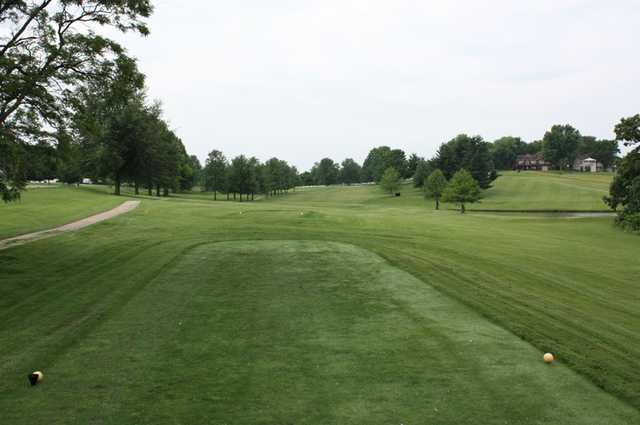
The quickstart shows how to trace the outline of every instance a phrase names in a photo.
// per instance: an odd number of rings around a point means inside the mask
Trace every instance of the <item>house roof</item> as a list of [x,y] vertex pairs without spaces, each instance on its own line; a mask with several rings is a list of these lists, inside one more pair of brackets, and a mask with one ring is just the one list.
[[518,155],[517,158],[518,161],[534,161],[543,160],[543,156],[541,152],[537,152],[539,153],[531,154],[526,154]]
[[575,161],[580,162],[588,161],[591,162],[597,162],[597,160],[593,158],[589,155],[578,155],[575,160]]

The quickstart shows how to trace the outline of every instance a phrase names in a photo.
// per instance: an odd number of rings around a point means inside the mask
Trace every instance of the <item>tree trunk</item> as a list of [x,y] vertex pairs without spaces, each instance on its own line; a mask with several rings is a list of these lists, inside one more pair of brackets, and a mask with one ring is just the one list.
[[149,184],[147,190],[148,188],[148,196],[152,196],[153,194],[153,189],[151,184]]
[[234,191],[233,196],[233,200],[236,201],[236,194]]
[[166,186],[164,189],[163,187],[163,195],[164,197],[168,197],[169,195],[169,190]]
[[134,191],[135,195],[139,195],[139,185],[137,181],[135,181],[134,184]]
[[251,196],[251,201],[254,201],[254,194],[252,191]]
[[158,196],[159,198],[160,194],[160,186],[158,183],[156,186],[156,196]]
[[465,212],[465,207],[464,203],[459,204],[461,205],[461,214],[464,214]]
[[230,195],[228,191],[226,194],[227,200],[228,202],[230,198]]
[[121,184],[120,177],[119,175],[116,175],[114,185],[115,186],[114,193],[119,196],[121,193],[120,188]]
[[437,196],[435,199],[436,203],[436,205],[435,209],[438,210],[439,210],[439,199]]
[[217,192],[218,191],[214,190],[214,201],[217,200]]

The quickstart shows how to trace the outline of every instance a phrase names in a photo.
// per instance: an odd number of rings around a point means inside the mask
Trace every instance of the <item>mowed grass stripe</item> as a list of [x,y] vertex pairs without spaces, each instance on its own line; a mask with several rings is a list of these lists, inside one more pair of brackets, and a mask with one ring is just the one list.
[[352,246],[332,243],[300,241],[248,241],[195,245],[182,251],[182,255],[95,327],[48,367],[48,383],[33,390],[11,380],[10,398],[0,401],[9,421],[63,416],[69,422],[158,424],[163,423],[431,423],[537,424],[561,422],[571,424],[632,423],[640,418],[637,412],[595,388],[560,365],[549,367],[540,362],[540,352],[372,254]]

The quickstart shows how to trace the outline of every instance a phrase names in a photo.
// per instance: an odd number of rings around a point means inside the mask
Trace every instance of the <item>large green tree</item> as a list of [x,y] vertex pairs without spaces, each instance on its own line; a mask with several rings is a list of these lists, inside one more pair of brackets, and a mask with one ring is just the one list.
[[407,172],[407,163],[405,153],[400,149],[392,149],[387,146],[382,146],[371,149],[363,164],[363,177],[365,181],[370,181],[379,182],[381,179],[385,171],[389,168],[394,168],[401,176],[405,176]]
[[[76,111],[73,121],[74,127],[86,153],[87,167],[93,170],[96,177],[113,179],[115,187],[115,193],[120,195],[120,186],[123,181],[135,176],[131,175],[141,169],[142,157],[141,151],[151,150],[138,144],[150,141],[146,135],[150,130],[150,120],[158,121],[150,115],[158,114],[159,107],[148,113],[144,104],[144,75],[138,71],[135,61],[125,56],[120,56],[113,66],[106,66],[104,73],[105,77],[102,82],[92,82],[78,91],[78,101],[74,103]],[[165,133],[161,131],[156,136],[159,140]]]
[[640,233],[640,115],[636,115],[631,117],[622,119],[620,123],[616,125],[615,130],[616,136],[618,140],[623,141],[626,146],[632,147],[632,151],[630,152],[619,162],[614,179],[611,185],[609,197],[605,197],[605,202],[613,208],[618,210],[617,223],[623,227]]
[[355,161],[351,158],[346,158],[341,164],[339,176],[339,182],[345,184],[350,185],[355,183],[359,183],[361,178],[362,170],[361,166]]
[[483,190],[491,187],[491,182],[497,178],[497,176],[489,149],[490,144],[486,142],[479,136],[469,136],[465,134],[460,134],[445,144],[441,145],[434,159],[434,166],[442,171],[447,179],[451,179],[455,173],[462,169],[467,169]]
[[443,193],[442,199],[446,202],[456,203],[456,204],[460,205],[460,212],[464,214],[466,210],[465,204],[477,202],[481,197],[481,190],[478,183],[466,169],[463,169],[456,172],[449,182]]
[[627,118],[622,118],[620,122],[616,125],[614,130],[616,135],[617,140],[623,141],[625,146],[635,147],[635,151],[640,150],[640,113]]
[[444,175],[440,169],[436,169],[429,175],[425,181],[424,185],[425,189],[425,195],[433,197],[435,201],[435,209],[439,211],[439,203],[442,196],[447,186],[447,181]]
[[227,174],[226,170],[228,166],[227,161],[223,153],[218,150],[212,150],[209,154],[206,161],[204,169],[205,191],[214,191],[214,200],[217,200],[217,193],[220,192],[225,191],[227,187]]
[[496,140],[490,145],[490,150],[494,167],[498,170],[510,170],[514,168],[516,161],[518,155],[526,153],[527,145],[520,137],[505,136]]
[[549,161],[556,170],[564,170],[568,169],[572,166],[577,154],[577,150],[582,137],[579,131],[570,125],[554,125],[550,130],[546,132],[542,140],[542,152],[545,160]]
[[192,186],[198,186],[202,187],[204,179],[204,175],[203,168],[200,161],[196,155],[190,155],[188,159],[188,163],[192,171]]
[[383,174],[382,178],[380,180],[380,186],[383,190],[392,194],[398,190],[400,186],[400,181],[401,177],[399,173],[395,168],[389,167]]
[[100,64],[111,60],[113,54],[121,53],[122,49],[117,43],[96,33],[94,29],[101,26],[111,27],[123,31],[133,31],[146,35],[149,31],[143,19],[151,15],[152,7],[149,0],[67,0],[12,1],[8,0],[0,3],[0,22],[7,31],[0,34],[0,125],[6,125],[17,131],[60,120],[69,109],[68,99],[70,87],[85,83],[89,79],[99,80],[103,78]]
[[416,166],[414,173],[412,177],[413,185],[415,187],[423,187],[426,179],[429,176],[433,169],[433,161],[428,161],[421,159]]
[[315,184],[320,185],[329,185],[334,184],[338,182],[339,172],[339,164],[334,162],[331,158],[323,158],[321,161],[315,164],[311,171],[314,177]]

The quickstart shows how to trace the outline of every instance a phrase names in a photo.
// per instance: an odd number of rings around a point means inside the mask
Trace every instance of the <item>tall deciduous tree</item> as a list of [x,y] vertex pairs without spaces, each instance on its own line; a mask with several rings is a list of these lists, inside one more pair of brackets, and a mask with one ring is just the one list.
[[141,149],[136,144],[147,139],[144,134],[148,129],[148,115],[144,109],[144,75],[138,71],[135,61],[124,56],[120,56],[113,66],[106,66],[104,72],[107,77],[100,83],[92,83],[78,91],[79,102],[75,102],[74,126],[87,154],[88,165],[99,177],[112,179],[115,184],[115,193],[120,194],[120,185],[123,180],[132,177],[133,160],[141,157],[135,153]]
[[214,200],[217,200],[217,192],[227,191],[227,174],[226,170],[228,166],[227,161],[223,153],[218,150],[212,150],[209,154],[205,164],[204,172],[205,184],[205,191],[214,191]]
[[580,132],[576,129],[569,125],[554,125],[550,130],[545,133],[542,142],[542,150],[545,160],[549,161],[555,169],[561,170],[565,170],[571,167],[576,157],[578,147],[581,140]]
[[465,134],[461,134],[456,137],[445,144],[441,145],[434,159],[434,163],[435,167],[441,169],[447,179],[451,179],[456,172],[462,169],[468,170],[473,177],[483,189],[489,188],[492,182],[497,176],[489,149],[490,144],[486,142],[479,136],[469,136]]
[[13,130],[19,131],[35,124],[56,122],[62,119],[68,110],[69,89],[90,79],[102,79],[100,63],[111,60],[109,55],[123,51],[117,43],[95,33],[93,29],[98,26],[106,26],[125,31],[135,31],[144,35],[149,34],[144,20],[153,10],[149,0],[50,0],[28,1],[21,0],[0,2],[0,22],[9,29],[0,38],[0,125],[7,125]]
[[354,183],[359,183],[360,181],[362,170],[360,165],[351,158],[346,158],[341,164],[340,174],[339,181],[344,184],[350,185]]
[[384,173],[380,181],[380,186],[383,190],[391,193],[392,194],[397,191],[400,186],[400,180],[401,176],[395,168],[389,167]]
[[414,173],[412,178],[414,187],[423,187],[426,179],[430,174],[433,169],[433,165],[431,161],[420,160],[417,165]]
[[405,153],[400,149],[392,149],[387,146],[381,146],[372,149],[369,153],[363,164],[363,178],[367,181],[371,181],[380,182],[383,174],[389,168],[394,168],[402,176],[406,176],[407,163]]
[[243,200],[243,194],[246,193],[248,169],[249,167],[249,160],[243,155],[239,155],[231,160],[229,168],[229,183],[232,193],[239,195],[241,203]]
[[522,139],[518,137],[507,136],[496,140],[490,145],[490,150],[494,167],[498,170],[510,170],[514,168],[516,161],[518,155],[526,153],[527,145]]
[[332,159],[328,158],[324,158],[318,163],[316,163],[312,169],[312,173],[314,176],[315,183],[319,185],[331,185],[337,183],[339,174],[339,164],[335,163]]
[[454,174],[443,193],[442,199],[446,202],[456,203],[460,205],[460,212],[464,214],[466,210],[465,204],[477,202],[481,197],[481,191],[478,183],[466,169],[462,169]]
[[627,146],[635,147],[635,151],[640,150],[640,113],[627,118],[622,118],[620,122],[616,125],[614,130],[616,135],[617,140],[621,140]]
[[435,209],[439,211],[439,203],[444,191],[447,186],[447,181],[444,175],[440,169],[436,169],[428,176],[424,184],[425,190],[425,194],[434,198],[435,202]]
[[636,115],[631,117],[622,119],[620,123],[616,125],[615,130],[617,139],[623,141],[625,145],[633,147],[633,150],[619,162],[614,179],[611,185],[609,196],[604,199],[606,203],[614,209],[619,209],[617,220],[618,224],[633,231],[640,232],[640,115]]
[[203,174],[203,168],[200,161],[196,155],[190,155],[188,159],[188,163],[192,171],[192,186],[202,186],[204,181]]

